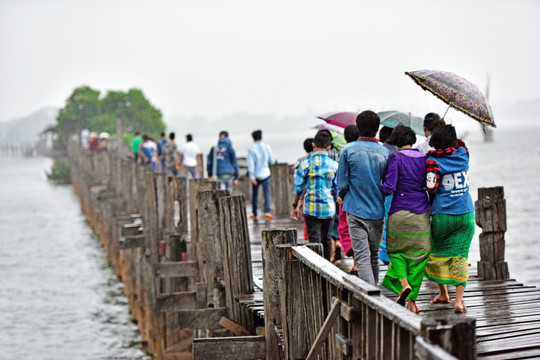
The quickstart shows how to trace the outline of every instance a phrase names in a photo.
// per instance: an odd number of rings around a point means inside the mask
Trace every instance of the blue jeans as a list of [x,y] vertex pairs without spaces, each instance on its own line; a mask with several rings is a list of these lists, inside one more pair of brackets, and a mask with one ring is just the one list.
[[257,185],[252,183],[252,211],[254,216],[257,216],[258,210],[258,193],[259,187],[261,184],[263,188],[264,200],[265,209],[264,212],[269,214],[271,210],[270,207],[270,176],[265,179],[261,180],[256,178]]

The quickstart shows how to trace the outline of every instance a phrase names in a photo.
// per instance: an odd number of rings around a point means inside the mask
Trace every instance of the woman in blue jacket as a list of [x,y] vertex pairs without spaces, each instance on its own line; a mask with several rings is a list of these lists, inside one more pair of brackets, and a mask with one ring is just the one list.
[[426,186],[433,199],[431,212],[432,216],[431,224],[432,250],[426,268],[426,276],[431,280],[437,283],[439,287],[439,294],[433,299],[431,303],[449,303],[450,299],[448,294],[447,285],[456,285],[456,297],[454,303],[455,313],[461,313],[467,310],[463,302],[463,296],[469,275],[468,262],[469,249],[475,230],[474,207],[469,190],[469,153],[463,142],[457,138],[455,128],[442,122],[434,128],[429,144],[436,149],[427,153],[426,168]]

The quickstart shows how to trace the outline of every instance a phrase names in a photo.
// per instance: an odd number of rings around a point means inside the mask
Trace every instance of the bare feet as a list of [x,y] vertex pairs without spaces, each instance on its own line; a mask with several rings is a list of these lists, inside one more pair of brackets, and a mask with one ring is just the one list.
[[431,304],[449,304],[450,302],[450,301],[449,297],[446,297],[440,294],[439,293],[431,302]]
[[414,313],[418,313],[420,312],[420,308],[416,305],[415,301],[409,299],[408,301],[407,308],[408,310],[413,312]]
[[465,313],[467,311],[467,307],[461,302],[455,301],[454,306],[455,313]]

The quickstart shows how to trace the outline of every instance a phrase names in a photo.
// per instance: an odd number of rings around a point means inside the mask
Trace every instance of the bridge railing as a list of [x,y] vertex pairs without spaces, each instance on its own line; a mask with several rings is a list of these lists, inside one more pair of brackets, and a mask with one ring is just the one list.
[[[319,244],[306,244],[297,242],[296,229],[263,230],[264,290],[266,349],[267,359],[448,359],[453,358],[448,351],[461,359],[474,358],[474,320],[466,318],[450,324],[432,319],[424,324],[420,318],[381,294],[378,288],[342,271],[317,253],[323,250]],[[472,339],[463,343],[463,337],[448,336],[457,328]]]

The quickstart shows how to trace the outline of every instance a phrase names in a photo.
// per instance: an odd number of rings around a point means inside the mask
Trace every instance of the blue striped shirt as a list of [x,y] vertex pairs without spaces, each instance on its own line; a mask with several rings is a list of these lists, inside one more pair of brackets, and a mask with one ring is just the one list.
[[338,164],[335,160],[331,159],[325,151],[316,151],[312,156],[301,163],[296,173],[294,183],[294,193],[300,197],[306,188],[306,192],[303,209],[305,214],[319,218],[329,218],[333,217],[336,211],[335,199],[337,196],[336,173],[337,175]]

